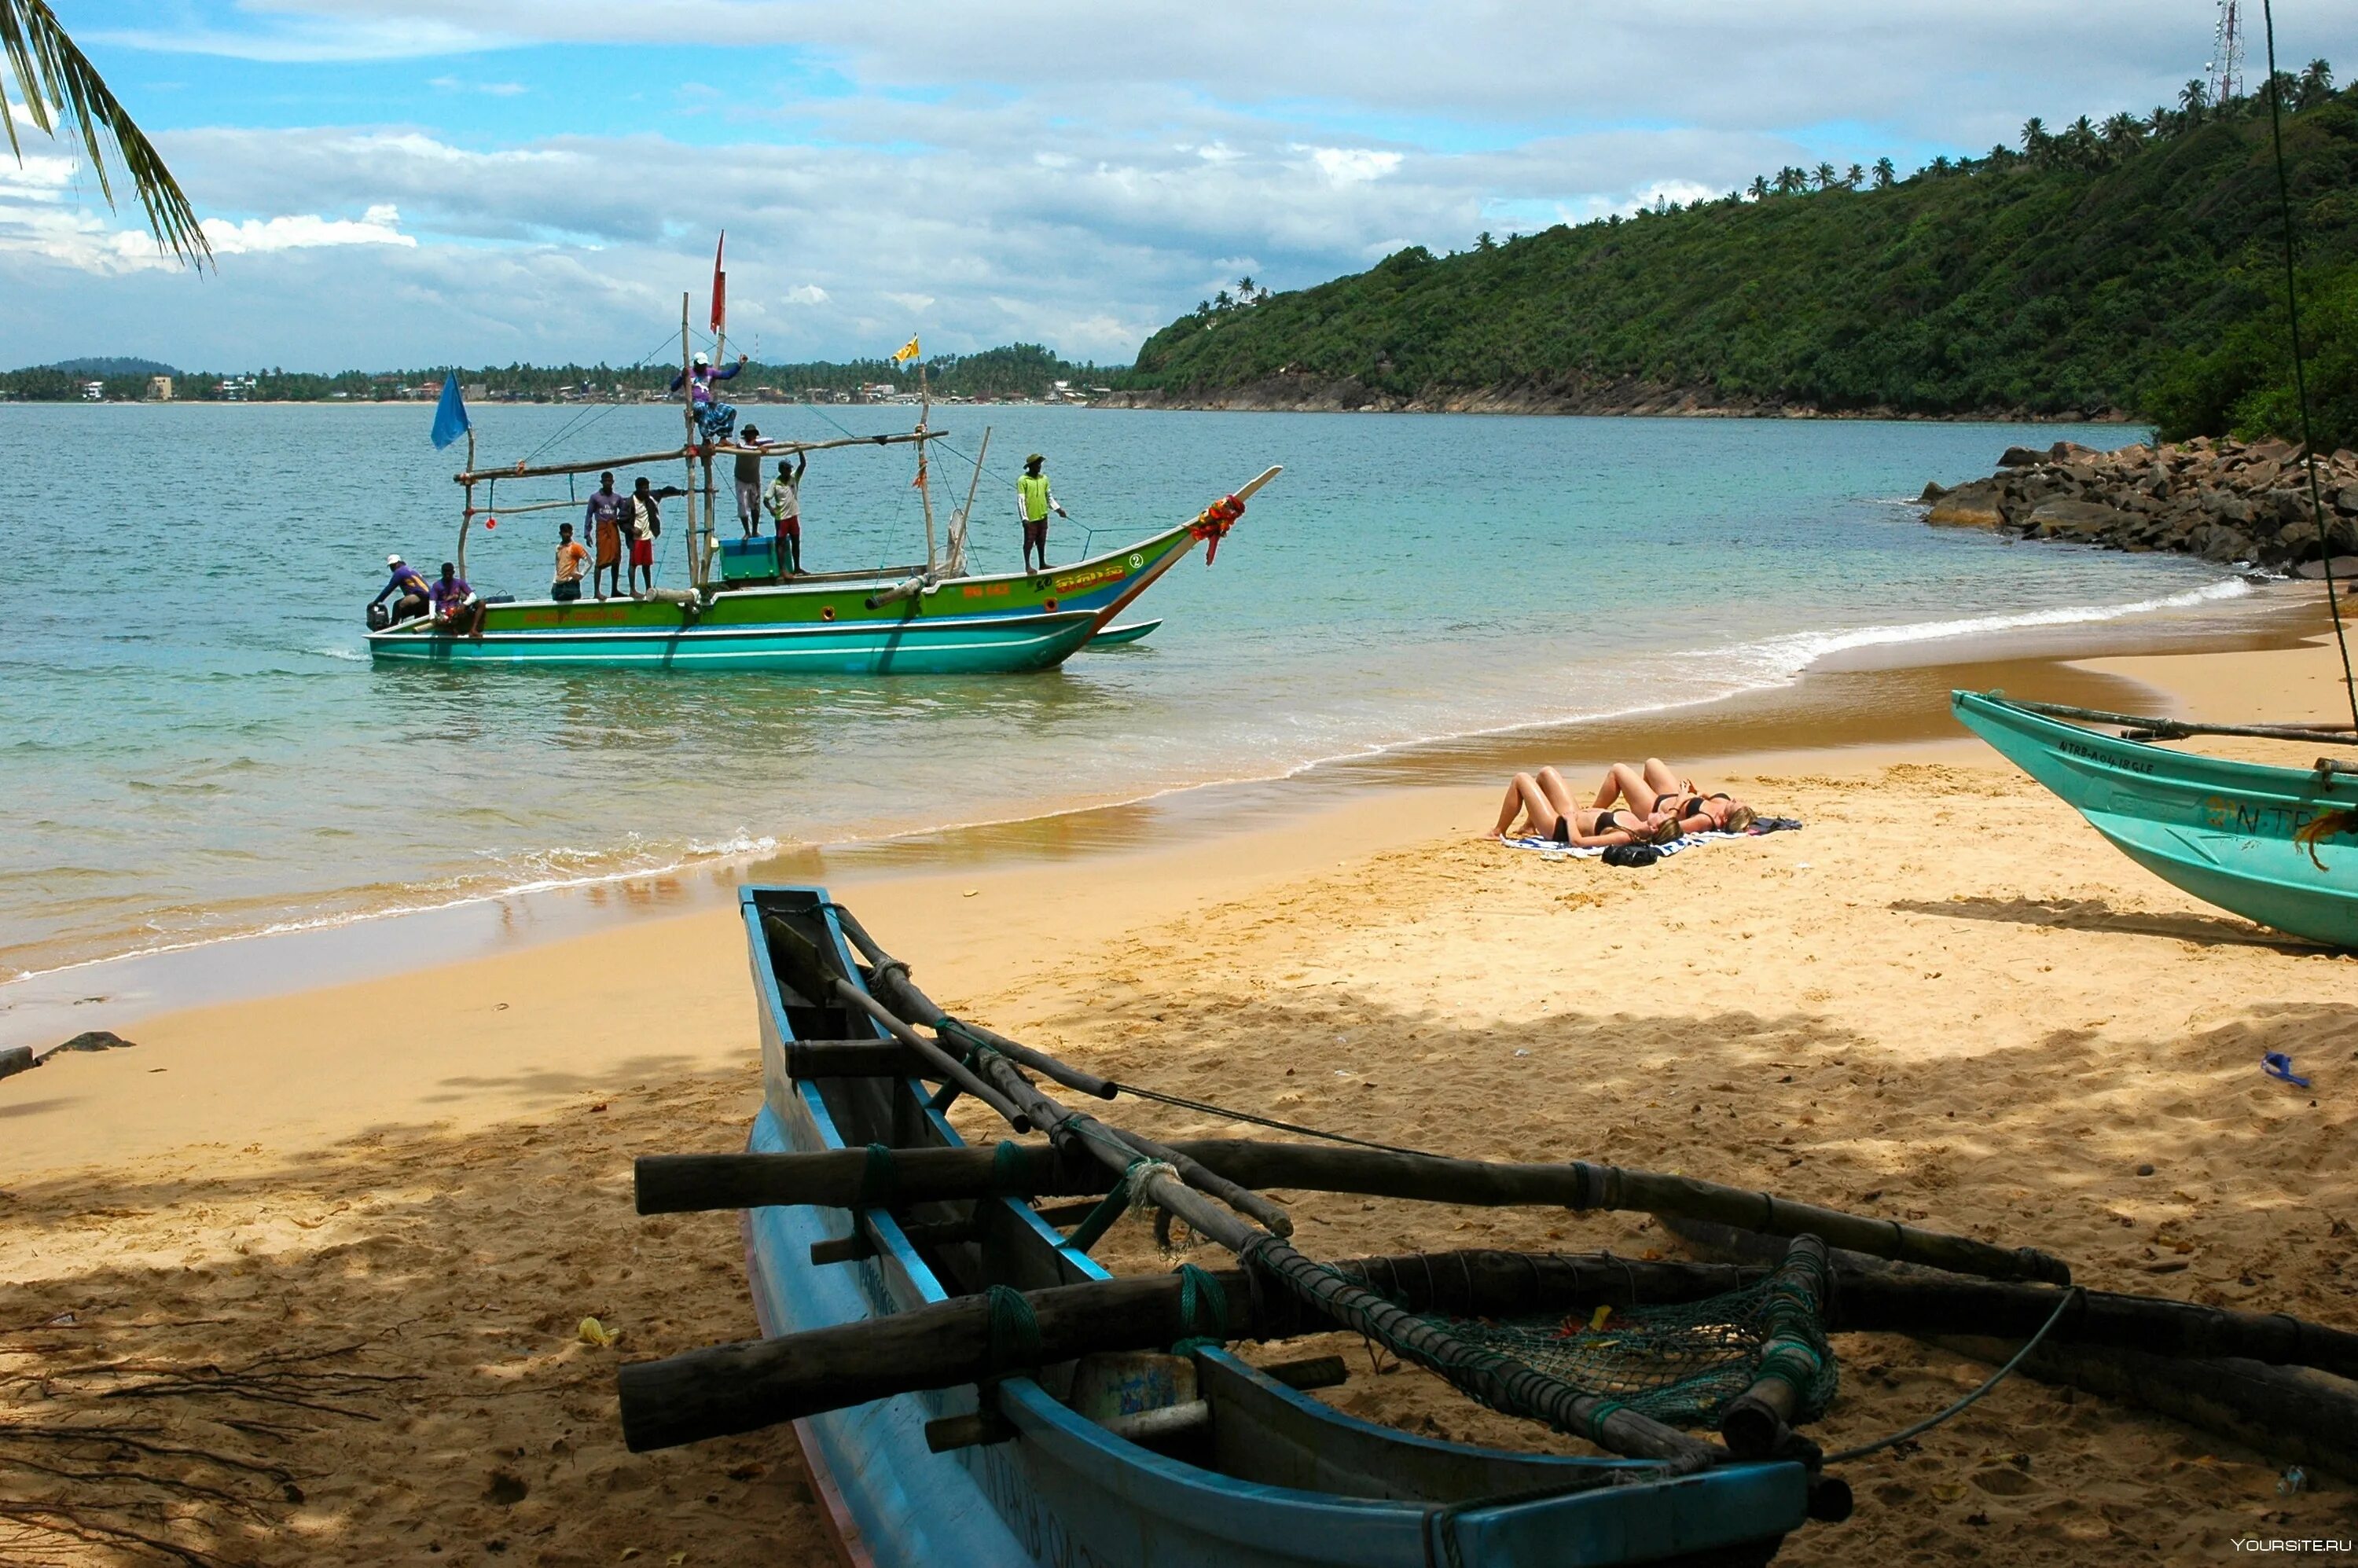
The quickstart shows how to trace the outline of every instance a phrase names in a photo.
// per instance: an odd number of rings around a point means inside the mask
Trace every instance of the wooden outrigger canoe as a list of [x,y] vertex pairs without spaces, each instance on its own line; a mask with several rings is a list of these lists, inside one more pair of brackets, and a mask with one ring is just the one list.
[[2067,716],[2115,723],[2142,733],[2169,735],[2212,731],[2347,744],[2347,735],[2307,734],[2288,727],[2200,726],[2010,700],[1996,693],[1952,692],[1954,717],[2080,813],[2105,838],[2141,866],[2197,898],[2278,931],[2343,948],[2358,948],[2358,774],[2329,762],[2307,770],[2196,755],[2064,721]]
[[[1137,543],[1044,574],[943,577],[846,574],[663,598],[562,603],[543,600],[491,605],[481,637],[456,635],[422,618],[367,634],[371,653],[378,661],[462,664],[629,666],[666,669],[787,670],[817,675],[1016,673],[1053,668],[1108,631],[1142,637],[1157,622],[1134,631],[1112,626],[1117,616],[1204,539],[1217,539],[1234,520],[1197,517]],[[1231,494],[1238,508],[1282,470],[1272,466]]]
[[[1517,1454],[1422,1438],[1351,1418],[1218,1348],[1192,1354],[1205,1413],[1188,1434],[1148,1445],[1076,1412],[1033,1377],[1006,1377],[986,1396],[1013,1437],[936,1454],[926,1444],[927,1424],[978,1411],[975,1387],[903,1394],[795,1422],[817,1489],[858,1560],[882,1564],[1094,1564],[1127,1568],[1215,1563],[1249,1568],[1416,1568],[1448,1560],[1465,1564],[1764,1563],[1805,1516],[1808,1482],[1801,1464],[1742,1463],[1671,1478],[1644,1462]],[[879,1319],[1003,1284],[1024,1290],[1109,1279],[1077,1236],[1060,1236],[1029,1201],[990,1197],[839,1211],[806,1206],[747,1210],[748,1273],[763,1332],[769,1336]],[[752,887],[741,893],[763,1040],[764,1104],[748,1144],[756,1152],[958,1148],[963,1142],[914,1076],[795,1078],[788,1048],[798,1040],[888,1039],[868,1016],[797,993],[773,959],[763,923],[781,919],[801,934],[838,974],[865,988],[827,894],[818,888]],[[819,1265],[811,1249],[849,1232],[871,1256]]]

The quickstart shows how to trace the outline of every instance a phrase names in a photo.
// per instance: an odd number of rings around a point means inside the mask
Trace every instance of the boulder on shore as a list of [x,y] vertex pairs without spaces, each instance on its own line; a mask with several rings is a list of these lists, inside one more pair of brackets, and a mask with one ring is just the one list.
[[1925,521],[1932,525],[1996,529],[2004,520],[2000,510],[1998,488],[1995,481],[1980,481],[1958,486],[1942,492],[1926,514]]
[[2358,455],[2345,450],[2318,460],[2318,489],[2325,506],[2322,519],[2313,518],[2302,452],[2286,442],[2203,438],[2171,445],[2136,444],[2108,452],[2061,440],[2044,451],[2009,446],[1993,475],[1948,489],[1928,484],[1920,500],[1929,524],[1988,528],[2037,539],[2058,539],[2129,551],[2173,551],[2225,563],[2250,562],[2286,572],[2320,556],[2324,539],[2343,549],[2358,539]]

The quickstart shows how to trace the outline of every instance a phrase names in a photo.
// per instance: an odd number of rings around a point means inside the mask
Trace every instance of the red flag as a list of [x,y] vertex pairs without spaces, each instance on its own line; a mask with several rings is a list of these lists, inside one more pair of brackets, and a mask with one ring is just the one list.
[[717,243],[711,293],[710,330],[716,336],[723,331],[725,327],[725,273],[722,268],[722,251],[725,244],[725,231],[722,231]]

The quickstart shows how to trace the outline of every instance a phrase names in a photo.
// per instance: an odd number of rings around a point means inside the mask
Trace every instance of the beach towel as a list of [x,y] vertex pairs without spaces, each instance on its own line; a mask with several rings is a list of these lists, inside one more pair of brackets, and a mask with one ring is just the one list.
[[[1669,843],[1656,846],[1662,856],[1667,857],[1693,849],[1718,843],[1740,841],[1777,832],[1797,830],[1803,826],[1798,818],[1763,816],[1742,833],[1714,831],[1689,834]],[[1502,840],[1509,848],[1538,851],[1548,859],[1601,859],[1607,847],[1566,847],[1549,838],[1528,836]]]

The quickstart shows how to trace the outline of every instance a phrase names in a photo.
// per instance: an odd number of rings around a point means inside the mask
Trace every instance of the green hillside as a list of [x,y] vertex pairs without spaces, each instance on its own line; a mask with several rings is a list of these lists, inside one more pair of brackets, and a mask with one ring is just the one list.
[[[2178,108],[2050,132],[2034,120],[2022,146],[1895,179],[1892,169],[1788,169],[1725,198],[1509,239],[1441,258],[1412,247],[1359,274],[1294,293],[1224,295],[1152,337],[1122,385],[1182,401],[1620,408],[1680,393],[1716,406],[1791,406],[1921,414],[2132,411],[2191,431],[2282,417],[2282,287],[2275,179],[2263,100],[2207,105],[2191,91]],[[2323,61],[2288,83],[2286,135],[2298,227],[2320,324],[2342,335],[2324,346],[2329,381],[2338,353],[2342,409],[2358,415],[2358,93],[2334,93]]]

